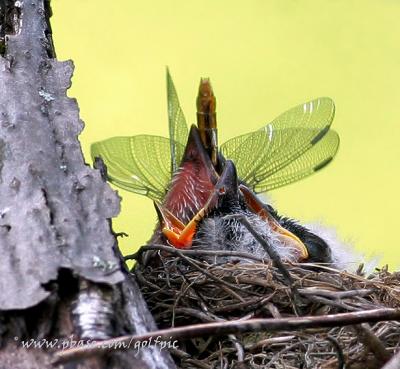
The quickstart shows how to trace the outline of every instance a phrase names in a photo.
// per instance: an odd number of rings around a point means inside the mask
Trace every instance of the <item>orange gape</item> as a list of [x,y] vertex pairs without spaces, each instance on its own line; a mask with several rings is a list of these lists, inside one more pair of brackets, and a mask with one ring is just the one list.
[[177,248],[183,249],[190,248],[192,244],[194,236],[196,232],[197,226],[199,222],[205,215],[214,197],[215,196],[211,196],[204,207],[194,216],[186,226],[170,212],[166,209],[162,209],[157,203],[154,203],[160,220],[161,226],[161,230],[163,234],[171,245]]

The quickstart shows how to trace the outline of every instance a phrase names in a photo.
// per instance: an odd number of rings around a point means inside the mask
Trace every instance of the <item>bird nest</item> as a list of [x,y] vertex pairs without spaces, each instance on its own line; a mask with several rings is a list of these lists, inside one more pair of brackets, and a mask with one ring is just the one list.
[[[222,368],[380,368],[397,351],[400,340],[400,273],[390,273],[386,267],[366,276],[361,265],[355,273],[338,270],[326,265],[306,263],[284,263],[258,258],[251,254],[204,250],[179,250],[165,246],[151,245],[143,248],[136,257],[137,261],[134,271],[143,294],[159,328],[181,327],[191,325],[191,331],[188,337],[180,337],[178,345],[170,351],[180,368],[198,368],[207,369]],[[196,330],[211,322],[219,322],[214,334],[196,337]],[[142,255],[147,255],[148,262],[144,264]]]

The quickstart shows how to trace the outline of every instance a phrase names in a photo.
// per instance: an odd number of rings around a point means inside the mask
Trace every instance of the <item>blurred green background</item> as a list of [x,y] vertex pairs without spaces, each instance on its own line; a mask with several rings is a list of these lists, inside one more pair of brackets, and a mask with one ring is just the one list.
[[[280,212],[305,222],[317,220],[335,228],[341,238],[368,255],[379,255],[393,267],[400,264],[399,226],[400,136],[400,45],[400,2],[393,0],[301,0],[251,0],[247,1],[219,0],[152,1],[120,0],[115,2],[90,0],[53,0],[53,34],[59,60],[73,59],[76,67],[69,96],[77,98],[86,127],[80,137],[86,158],[90,162],[89,149],[91,142],[117,135],[153,134],[167,136],[167,119],[165,81],[165,65],[170,67],[187,120],[192,124],[195,120],[195,98],[200,76],[210,77],[218,100],[219,133],[221,141],[258,128],[289,108],[319,96],[330,96],[336,102],[337,112],[333,127],[340,133],[341,147],[334,162],[316,175],[271,193],[274,203]],[[155,225],[156,217],[151,200],[120,190],[123,199],[121,215],[114,221],[116,231],[126,231],[131,236],[120,241],[125,254],[132,252],[149,238]]]

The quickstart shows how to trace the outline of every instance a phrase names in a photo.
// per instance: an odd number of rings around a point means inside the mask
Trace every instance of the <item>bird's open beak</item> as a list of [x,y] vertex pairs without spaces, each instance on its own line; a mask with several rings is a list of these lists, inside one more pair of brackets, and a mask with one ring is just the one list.
[[235,165],[227,159],[222,174],[218,176],[199,138],[197,127],[192,127],[185,153],[179,171],[174,178],[173,183],[165,201],[162,205],[155,203],[156,209],[163,234],[170,244],[178,248],[187,248],[191,246],[199,222],[209,213],[216,208],[222,206],[229,207],[230,201],[238,203],[238,183]]
[[278,221],[271,215],[267,208],[249,188],[241,184],[239,187],[240,192],[241,192],[246,203],[249,209],[256,214],[266,221],[270,228],[277,233],[280,241],[289,246],[295,248],[298,252],[300,261],[308,259],[309,255],[307,247],[305,245],[297,236],[280,225]]
[[215,195],[216,187],[219,177],[209,156],[205,149],[196,126],[192,126],[189,135],[188,140],[182,160],[178,172],[174,174],[171,186],[162,205],[155,204],[161,227],[162,232],[169,242],[169,243],[178,248],[187,248],[191,246],[198,222],[202,219],[211,208],[215,207],[217,199]]
[[184,223],[188,223],[207,202],[214,189],[219,177],[215,170],[210,158],[203,145],[200,137],[198,128],[193,125],[190,130],[188,140],[182,160],[178,171],[174,175],[170,187],[162,204],[162,207],[167,210]]
[[191,246],[192,242],[195,232],[196,228],[196,224],[192,221],[185,225],[177,218],[167,209],[162,207],[154,201],[155,210],[156,209],[159,220],[161,227],[162,232],[168,241],[174,246],[178,248],[187,248]]

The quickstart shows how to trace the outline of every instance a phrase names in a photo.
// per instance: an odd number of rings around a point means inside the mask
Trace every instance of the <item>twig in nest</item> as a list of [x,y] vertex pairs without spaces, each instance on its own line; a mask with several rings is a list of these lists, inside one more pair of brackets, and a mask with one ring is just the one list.
[[74,348],[67,350],[59,351],[54,354],[54,363],[60,363],[72,360],[105,353],[119,349],[123,349],[125,345],[130,347],[136,343],[146,341],[157,338],[160,340],[169,341],[175,339],[186,339],[196,337],[213,335],[217,336],[250,332],[265,331],[271,332],[276,331],[286,331],[313,328],[322,327],[335,327],[358,324],[365,322],[374,322],[386,320],[396,320],[400,319],[400,310],[394,309],[373,309],[375,310],[319,316],[273,319],[257,319],[246,321],[231,321],[192,325],[181,327],[166,329],[148,333],[143,335],[129,335],[97,342],[87,346]]
[[[189,249],[185,250],[181,249],[180,252],[185,255],[190,256],[216,256],[237,257],[241,259],[246,259],[251,260],[262,263],[263,259],[253,255],[245,252],[241,252],[224,250],[202,250],[198,249],[196,250]],[[154,244],[150,245],[145,245],[141,247],[136,253],[124,256],[124,260],[134,260],[138,259],[141,254],[147,251],[161,250],[172,254],[176,255],[176,248],[169,246],[158,244]]]
[[360,309],[351,306],[343,302],[339,301],[331,300],[327,298],[320,296],[316,296],[308,295],[307,298],[311,301],[317,302],[323,304],[330,306],[336,307],[349,311],[359,311]]
[[297,315],[300,315],[298,311],[298,303],[301,302],[301,298],[294,284],[294,281],[288,270],[286,268],[281,259],[279,255],[263,237],[254,229],[245,216],[241,215],[234,215],[236,219],[240,221],[251,234],[254,238],[264,249],[267,253],[286,281],[290,288],[292,293],[293,305],[295,311]]
[[354,326],[355,329],[361,340],[368,348],[374,355],[379,362],[384,363],[390,359],[391,355],[389,351],[385,347],[381,340],[373,333],[367,323],[364,323],[359,325]]
[[249,300],[238,303],[222,306],[218,308],[218,307],[214,309],[214,312],[219,313],[226,313],[231,311],[240,309],[241,310],[245,309],[247,307],[251,306],[253,310],[257,309],[258,307],[263,305],[267,303],[269,300],[273,298],[275,293],[274,292],[269,295],[269,296],[262,298],[253,298]]
[[357,296],[365,296],[370,294],[375,290],[371,289],[360,289],[356,290],[338,291],[330,291],[318,288],[305,288],[301,289],[298,289],[298,292],[303,295],[316,295],[333,298],[334,299],[339,299]]
[[277,360],[279,356],[286,352],[292,351],[293,350],[300,346],[303,346],[306,342],[301,341],[292,344],[286,347],[274,355],[270,361],[265,365],[265,368],[270,368],[273,363]]
[[345,360],[344,356],[343,351],[337,339],[332,336],[328,335],[327,338],[328,341],[330,341],[335,350],[336,350],[338,363],[338,369],[343,369],[345,366]]
[[[183,291],[180,292],[176,298],[173,305],[172,326],[174,326],[175,322],[175,316],[176,308],[178,305],[179,300],[184,296],[189,289],[196,295],[199,300],[201,305],[204,312],[207,313],[207,308],[205,308],[206,305],[201,295],[198,294],[196,290],[192,288],[192,285],[196,282],[195,278],[191,283],[188,279],[185,274],[178,265],[177,267],[178,272],[179,270],[179,274],[182,278],[185,281],[186,285]],[[184,287],[183,283],[181,287]]]
[[272,344],[283,343],[287,343],[294,339],[297,336],[290,335],[292,336],[288,336],[274,337],[261,340],[255,343],[250,344],[246,345],[245,349],[251,351],[256,351],[257,349],[272,345]]
[[281,318],[282,316],[277,307],[272,303],[268,302],[265,307],[265,309],[267,309],[269,311],[273,318]]
[[144,284],[150,287],[154,290],[160,290],[160,288],[156,285],[153,283],[152,283],[145,278],[143,276],[141,272],[137,271],[136,274],[135,274],[138,280],[141,284]]
[[[215,315],[209,312],[203,299],[191,285],[195,282],[190,283],[182,271],[178,268],[182,276],[188,285],[187,289],[191,289],[196,296],[198,297],[201,302],[201,306],[204,312],[204,314],[194,309],[189,309],[193,312],[204,321],[226,321],[226,320]],[[244,362],[244,349],[240,342],[233,333],[228,336],[236,350],[238,362]],[[237,294],[225,285],[222,285],[222,288],[230,294],[233,294],[235,298],[239,299],[239,301],[243,301],[240,295]],[[176,305],[174,303],[174,311]]]
[[[215,281],[233,290],[240,291],[238,292],[243,292],[243,290],[239,287],[229,283],[216,276],[204,269],[204,266],[202,267],[198,265],[195,261],[188,257],[183,254],[180,250],[174,249],[175,254],[186,261],[189,264],[197,270],[206,276]],[[254,292],[250,291],[245,291],[249,294],[258,296],[258,294]]]

